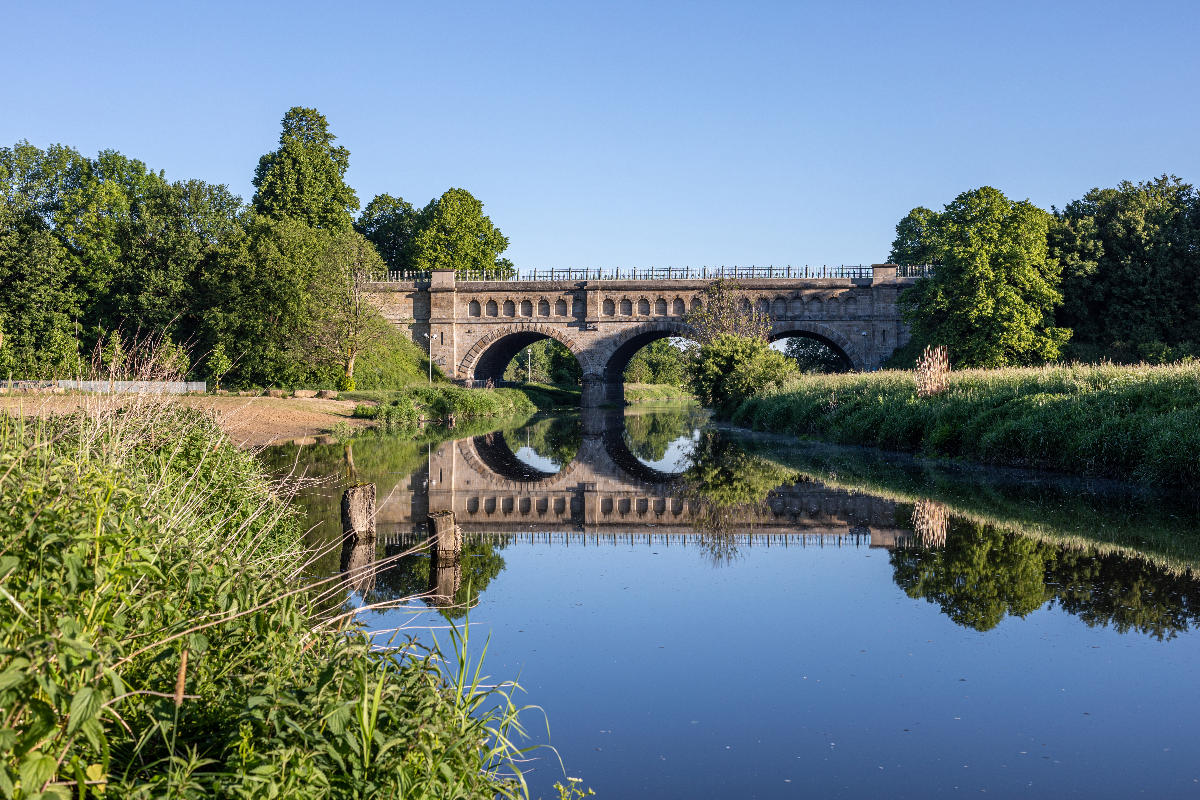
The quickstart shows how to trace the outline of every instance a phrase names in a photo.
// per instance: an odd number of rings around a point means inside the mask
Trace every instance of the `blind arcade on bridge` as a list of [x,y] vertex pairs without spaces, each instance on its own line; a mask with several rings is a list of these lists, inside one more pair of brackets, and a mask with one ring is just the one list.
[[[623,399],[623,372],[635,352],[656,339],[688,336],[687,312],[703,303],[703,293],[719,276],[646,279],[460,280],[453,270],[436,270],[425,280],[372,282],[367,294],[387,318],[421,344],[427,339],[432,360],[454,381],[470,385],[501,381],[505,367],[520,350],[540,339],[552,338],[563,344],[579,361],[583,378],[583,406],[596,406]],[[779,276],[775,277],[737,277],[744,300],[772,318],[771,339],[804,335],[821,341],[839,352],[857,370],[877,369],[910,336],[897,308],[898,295],[917,278],[892,264],[881,264],[850,277]]]

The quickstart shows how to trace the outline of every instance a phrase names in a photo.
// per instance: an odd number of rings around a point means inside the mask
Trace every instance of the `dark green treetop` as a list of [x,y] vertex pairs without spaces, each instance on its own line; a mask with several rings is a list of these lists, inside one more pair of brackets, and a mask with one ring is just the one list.
[[349,150],[333,144],[335,136],[329,132],[327,120],[316,109],[293,107],[284,115],[278,149],[262,156],[253,180],[256,191],[252,201],[253,209],[261,215],[277,218],[292,218],[316,228],[349,229],[353,223],[353,212],[359,208],[359,201],[354,191],[343,181],[349,162]]
[[1077,338],[1108,350],[1119,344],[1130,351],[1124,357],[1151,357],[1147,347],[1156,343],[1169,347],[1192,342],[1200,350],[1200,197],[1194,188],[1174,176],[1165,176],[1139,183],[1124,181],[1115,188],[1093,189],[1058,213],[1050,230],[1051,254],[1062,261],[1064,305],[1057,314],[1061,324],[1075,329]]
[[420,230],[415,234],[413,266],[419,270],[454,269],[460,274],[473,273],[511,274],[513,268],[511,262],[500,257],[510,242],[483,212],[483,204],[465,189],[451,188],[421,210]]
[[406,271],[413,269],[414,251],[414,239],[420,227],[420,212],[403,199],[386,193],[378,195],[369,202],[356,223],[356,229],[374,245],[390,270]]
[[896,225],[896,237],[893,242],[889,258],[889,262],[902,265],[938,264],[940,256],[934,244],[934,239],[939,215],[930,209],[923,207],[915,207]]
[[1057,358],[1071,331],[1054,326],[1054,310],[1061,302],[1059,264],[1048,254],[1047,235],[1052,216],[1027,201],[1012,201],[994,187],[983,187],[960,194],[938,215],[935,223],[925,226],[925,238],[917,244],[940,264],[933,277],[923,279],[901,296],[900,305],[918,343],[947,346],[955,366],[984,367],[1035,364]]

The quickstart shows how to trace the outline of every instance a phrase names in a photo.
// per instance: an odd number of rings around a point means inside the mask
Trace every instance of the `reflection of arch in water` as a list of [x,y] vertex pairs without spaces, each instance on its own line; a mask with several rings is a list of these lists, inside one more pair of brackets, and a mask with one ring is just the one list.
[[614,464],[627,475],[644,484],[655,485],[674,484],[680,480],[682,473],[670,473],[647,465],[634,454],[624,437],[624,427],[617,429],[607,429],[603,437],[604,451]]
[[475,455],[490,470],[506,480],[521,483],[539,483],[560,475],[565,469],[558,472],[545,472],[519,459],[506,440],[504,433],[498,431],[473,438],[472,443]]
[[554,473],[543,471],[519,459],[501,431],[458,441],[457,446],[462,457],[480,475],[486,477],[498,488],[516,488],[523,487],[543,489],[572,486],[580,480],[580,471],[592,476],[605,475],[622,476],[636,483],[652,485],[673,484],[680,475],[659,470],[642,463],[630,449],[624,438],[624,425],[621,411],[589,410],[582,422],[584,427],[584,440],[573,460]]

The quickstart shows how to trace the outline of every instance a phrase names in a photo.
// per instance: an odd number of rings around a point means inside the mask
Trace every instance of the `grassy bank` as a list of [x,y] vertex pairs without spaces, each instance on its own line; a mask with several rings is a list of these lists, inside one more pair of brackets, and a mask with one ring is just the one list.
[[[9,513],[0,518],[0,589],[0,708],[5,712],[0,734],[0,793],[9,797],[452,797],[521,796],[520,783],[510,779],[505,698],[474,689],[467,671],[450,664],[450,682],[432,659],[410,649],[379,651],[345,617],[338,580],[315,584],[306,578],[312,553],[302,547],[302,528],[287,505],[276,498],[253,456],[235,449],[207,415],[145,400],[46,421],[0,416],[0,503]],[[502,712],[477,714],[498,701]]]
[[960,457],[983,463],[1041,468],[1083,475],[1103,476],[1164,486],[1190,486],[1200,479],[1200,365],[1156,367],[1103,365],[992,370],[970,370],[951,373],[948,391],[931,397],[918,398],[912,372],[804,376],[780,390],[744,399],[731,414],[732,422],[756,429],[937,456]]
[[373,420],[390,429],[415,428],[421,422],[446,422],[452,419],[456,422],[487,418],[508,418],[531,415],[540,409],[526,392],[513,388],[469,389],[451,384],[434,384],[390,391],[349,393],[346,398],[373,401],[375,405],[361,403],[354,408],[353,417]]
[[625,401],[629,404],[650,403],[697,403],[696,398],[691,393],[680,387],[668,384],[645,384],[631,383],[625,385],[624,390]]

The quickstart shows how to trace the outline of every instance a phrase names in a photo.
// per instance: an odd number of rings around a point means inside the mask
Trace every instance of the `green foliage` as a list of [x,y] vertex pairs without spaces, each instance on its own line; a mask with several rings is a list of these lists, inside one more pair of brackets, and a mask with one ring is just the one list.
[[252,456],[234,449],[209,418],[144,405],[100,419],[78,418],[47,424],[0,418],[0,503],[11,512],[1,520],[5,603],[0,604],[0,704],[7,711],[0,735],[0,784],[10,797],[75,796],[72,780],[91,780],[97,793],[120,797],[466,797],[523,796],[522,785],[511,776],[513,706],[506,695],[480,688],[464,655],[451,659],[449,686],[434,657],[407,646],[381,652],[355,627],[337,631],[331,615],[341,610],[317,603],[322,587],[304,588],[307,553],[298,546],[300,528],[273,494]]
[[702,404],[719,409],[738,403],[755,393],[777,387],[799,374],[795,362],[770,347],[763,339],[742,337],[731,334],[721,334],[697,348],[689,363],[690,385]]
[[939,214],[925,207],[918,207],[911,210],[896,226],[896,234],[889,256],[889,262],[900,265],[923,265],[940,264],[941,254],[937,245]]
[[763,503],[772,490],[795,480],[795,470],[748,451],[731,438],[710,430],[703,433],[693,449],[689,459],[691,464],[683,476],[686,493],[716,510]]
[[469,389],[450,384],[436,384],[431,386],[418,385],[389,393],[389,400],[376,406],[359,404],[353,412],[355,417],[378,420],[390,429],[415,427],[418,420],[443,421],[453,418],[457,421],[484,418],[507,418],[531,415],[539,409],[523,392],[513,389]]
[[704,290],[699,307],[694,306],[685,317],[693,339],[701,344],[705,344],[723,335],[731,335],[746,338],[760,339],[765,343],[770,335],[771,323],[769,315],[757,310],[736,282],[720,279],[709,284]]
[[1056,213],[1049,235],[1051,254],[1062,262],[1064,303],[1058,314],[1059,324],[1073,329],[1082,349],[1076,353],[1088,357],[1088,345],[1103,355],[1129,361],[1147,360],[1161,363],[1190,355],[1200,355],[1200,260],[1200,196],[1193,187],[1166,175],[1140,183],[1123,182],[1113,189],[1094,189]]
[[567,386],[578,386],[582,378],[582,369],[577,359],[562,343],[550,338],[546,338],[533,343],[519,352],[506,367],[504,374],[504,380],[513,382],[549,384]]
[[1067,472],[1129,479],[1166,486],[1188,486],[1200,478],[1200,366],[1128,367],[1109,366],[959,371],[950,374],[948,392],[918,399],[912,373],[886,372],[832,376],[804,376],[777,391],[751,396],[732,413],[732,421],[758,429],[935,455],[958,456],[985,463],[1047,468]]
[[805,336],[794,336],[787,338],[784,351],[787,356],[795,361],[800,372],[805,373],[832,373],[849,371],[851,366],[845,357],[824,342]]
[[345,230],[352,228],[353,214],[360,206],[355,192],[343,181],[349,162],[349,150],[332,144],[336,137],[329,132],[326,118],[312,108],[293,107],[283,117],[278,149],[261,157],[253,181],[256,191],[251,203],[257,214],[278,219],[292,219],[314,228]]
[[499,256],[507,249],[508,240],[483,212],[483,204],[465,189],[451,188],[422,209],[419,228],[413,239],[413,267],[418,270],[453,269],[460,275],[496,275],[502,277],[513,273],[512,264]]
[[390,270],[409,271],[414,270],[415,246],[415,237],[421,225],[421,214],[403,199],[382,193],[371,200],[361,214],[355,228],[374,245]]
[[223,376],[229,372],[233,365],[225,351],[223,343],[218,342],[214,348],[209,354],[207,360],[208,373],[214,384],[215,389],[220,389],[220,381]]
[[1053,548],[1028,538],[999,531],[988,525],[952,520],[945,547],[930,549],[896,549],[890,555],[895,581],[910,597],[921,597],[936,604],[955,623],[981,631],[991,630],[1007,615],[1024,617],[1041,607],[1053,594],[1045,582],[1047,566],[1053,559]]
[[682,387],[687,379],[687,359],[683,350],[668,339],[660,339],[650,343],[637,352],[630,360],[624,372],[625,383],[650,384],[665,384]]
[[1057,358],[1071,331],[1053,327],[1053,312],[1062,299],[1057,289],[1061,274],[1057,262],[1048,255],[1047,239],[1051,216],[1026,201],[1012,202],[995,188],[984,187],[958,195],[935,220],[926,216],[922,235],[930,237],[919,245],[937,255],[938,270],[903,293],[900,300],[903,317],[911,325],[913,338],[924,344],[947,346],[954,366],[980,367],[1034,364]]
[[648,413],[629,413],[624,416],[624,436],[626,444],[635,455],[647,461],[659,461],[665,457],[668,446],[674,441],[682,437],[688,436],[706,420],[705,414],[699,409],[693,406],[664,409],[657,409]]
[[[355,370],[356,387],[358,391],[397,389],[416,384],[428,382],[429,366],[426,352],[399,329],[390,325],[381,337],[372,342],[359,356]],[[432,371],[433,381],[438,382],[446,380],[435,364]]]
[[624,399],[626,404],[679,404],[692,405],[697,402],[696,398],[689,389],[677,385],[661,384],[648,384],[626,383],[624,387]]

